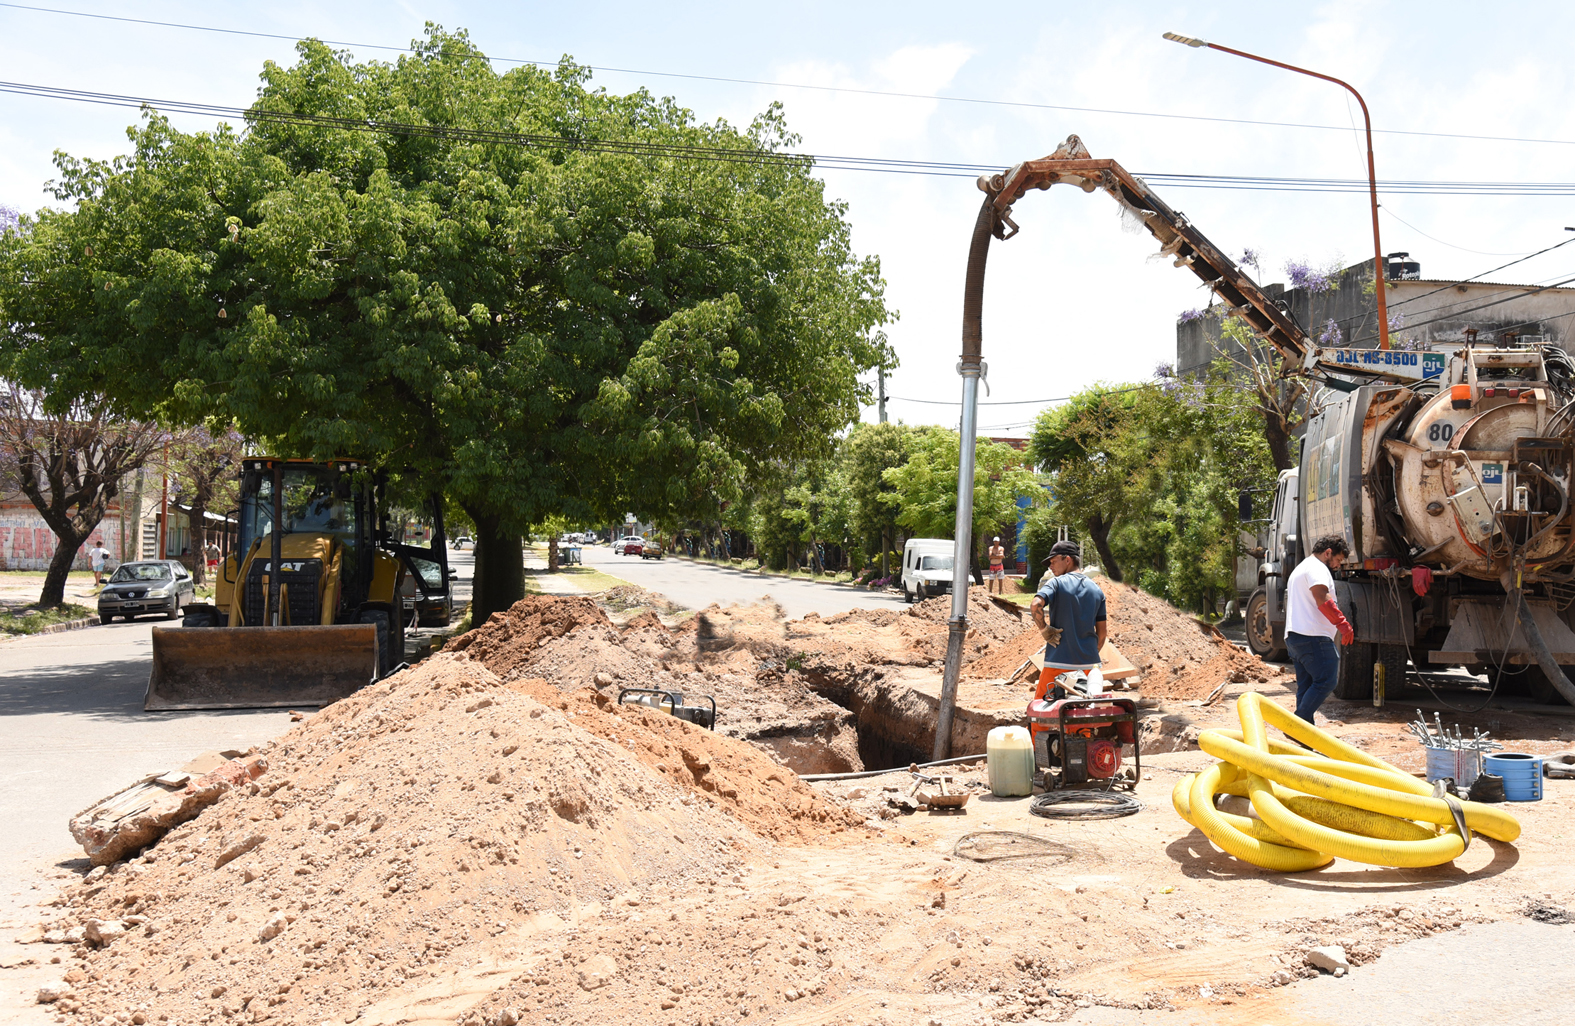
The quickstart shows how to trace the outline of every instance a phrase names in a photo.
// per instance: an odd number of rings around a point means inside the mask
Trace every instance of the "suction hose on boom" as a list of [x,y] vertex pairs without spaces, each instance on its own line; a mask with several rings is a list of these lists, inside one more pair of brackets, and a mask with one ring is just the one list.
[[[1178,781],[1171,796],[1177,812],[1227,854],[1265,868],[1287,872],[1313,870],[1339,858],[1375,865],[1411,868],[1439,865],[1463,854],[1473,831],[1510,843],[1520,836],[1520,823],[1507,813],[1492,806],[1436,795],[1433,786],[1329,735],[1252,691],[1236,702],[1241,731],[1209,730],[1199,736],[1199,746],[1222,762]],[[1213,805],[1216,794],[1242,794],[1251,800],[1257,819],[1222,812]],[[1317,750],[1317,756],[1267,737],[1268,723]]]

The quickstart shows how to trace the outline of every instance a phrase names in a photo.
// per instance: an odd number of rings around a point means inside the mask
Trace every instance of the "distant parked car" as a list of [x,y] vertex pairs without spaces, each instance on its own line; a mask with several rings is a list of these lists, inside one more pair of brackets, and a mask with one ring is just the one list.
[[98,597],[98,611],[101,623],[108,624],[118,615],[130,620],[147,613],[161,613],[169,620],[178,619],[183,606],[195,602],[195,586],[190,573],[184,565],[174,560],[124,562],[113,574]]
[[613,550],[615,554],[626,555],[641,555],[646,541],[642,536],[625,536],[616,540],[613,544]]
[[659,541],[652,539],[645,542],[640,552],[642,559],[661,559],[663,556],[663,548]]
[[475,549],[475,542],[472,537],[462,535],[453,539],[452,544],[453,549],[460,550],[466,548]]

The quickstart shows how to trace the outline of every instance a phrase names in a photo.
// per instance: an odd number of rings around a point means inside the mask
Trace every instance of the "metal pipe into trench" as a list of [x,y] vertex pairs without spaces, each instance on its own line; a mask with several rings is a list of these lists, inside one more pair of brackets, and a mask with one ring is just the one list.
[[950,755],[950,738],[964,643],[968,629],[967,606],[970,577],[974,474],[977,427],[977,391],[982,368],[982,308],[984,280],[989,246],[996,219],[993,193],[987,193],[978,215],[971,240],[966,276],[962,333],[963,349],[957,370],[963,379],[959,466],[955,528],[951,617],[948,623],[948,642],[931,759],[942,760]]

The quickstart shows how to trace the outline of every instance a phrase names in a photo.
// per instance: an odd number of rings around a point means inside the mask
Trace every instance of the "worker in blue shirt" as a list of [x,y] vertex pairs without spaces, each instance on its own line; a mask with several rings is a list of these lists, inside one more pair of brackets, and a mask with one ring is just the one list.
[[1105,598],[1100,588],[1080,572],[1080,549],[1075,542],[1059,541],[1054,544],[1048,561],[1050,572],[1043,580],[1030,608],[1034,622],[1046,639],[1045,662],[1035,697],[1041,697],[1057,676],[1069,670],[1094,670],[1101,665],[1100,651],[1107,637],[1107,619]]

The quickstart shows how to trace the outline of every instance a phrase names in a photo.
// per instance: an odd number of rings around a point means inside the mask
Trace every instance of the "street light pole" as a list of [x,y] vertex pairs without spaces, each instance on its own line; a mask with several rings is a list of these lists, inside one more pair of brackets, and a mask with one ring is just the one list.
[[1365,125],[1372,225],[1375,259],[1375,275],[1380,349],[1388,350],[1390,346],[1386,296],[1387,280],[1385,258],[1381,247],[1371,124],[1368,108],[1359,92],[1347,82],[1324,74],[1191,37],[1165,32],[1165,39],[1192,47],[1206,47],[1247,59],[1334,83],[1348,90],[1357,100],[1363,112]]

